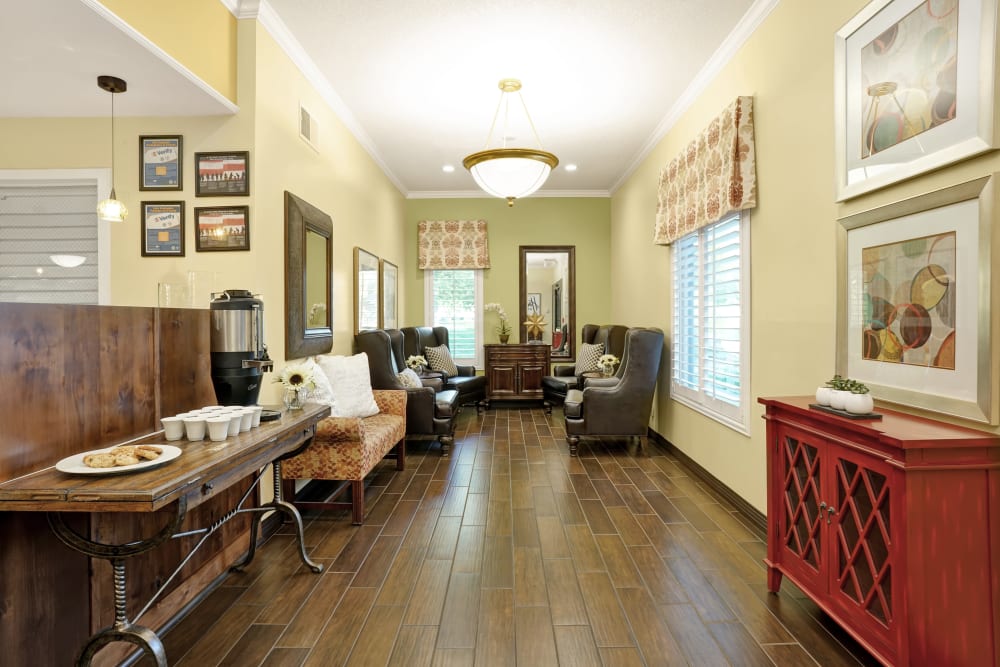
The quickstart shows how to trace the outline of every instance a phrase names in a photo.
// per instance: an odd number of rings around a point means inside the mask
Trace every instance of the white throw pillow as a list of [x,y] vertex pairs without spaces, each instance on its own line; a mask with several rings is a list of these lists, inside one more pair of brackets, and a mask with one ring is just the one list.
[[352,356],[320,355],[317,359],[318,363],[329,382],[332,390],[331,417],[351,417],[362,418],[377,414],[379,410],[373,396],[367,353],[361,353]]
[[583,372],[600,370],[598,364],[598,360],[604,353],[604,345],[600,344],[595,344],[583,343],[580,347],[577,357],[575,368],[575,375],[580,376]]
[[398,381],[405,387],[410,388],[420,388],[423,386],[419,377],[415,371],[409,368],[407,368],[397,374]]
[[449,377],[453,377],[458,375],[458,369],[454,362],[449,349],[446,345],[425,348],[424,355],[427,359],[431,370],[444,372]]
[[325,373],[319,365],[314,357],[305,359],[304,366],[312,372],[314,387],[307,393],[307,400],[325,405],[332,406],[333,402],[333,391],[330,382]]

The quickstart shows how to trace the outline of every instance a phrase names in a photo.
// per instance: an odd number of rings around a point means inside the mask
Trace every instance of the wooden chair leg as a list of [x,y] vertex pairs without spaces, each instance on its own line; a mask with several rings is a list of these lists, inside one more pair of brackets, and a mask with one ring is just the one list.
[[364,480],[351,481],[352,497],[352,525],[362,525],[365,516],[364,497]]
[[406,445],[406,441],[403,437],[395,447],[396,451],[396,469],[401,471],[405,469]]
[[577,456],[578,445],[579,441],[579,436],[567,436],[566,440],[569,446],[569,450],[570,456]]

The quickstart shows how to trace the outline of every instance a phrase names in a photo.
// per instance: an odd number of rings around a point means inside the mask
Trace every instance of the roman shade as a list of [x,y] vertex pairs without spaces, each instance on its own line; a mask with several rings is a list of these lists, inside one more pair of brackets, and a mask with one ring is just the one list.
[[487,234],[487,222],[483,220],[420,220],[418,224],[418,269],[430,270],[482,269],[490,268]]
[[694,139],[681,154],[677,155],[661,172],[654,232],[654,244],[669,244],[681,237],[706,225],[716,222],[729,213],[754,207],[756,203],[755,155],[752,104],[754,99],[748,95],[737,98]]

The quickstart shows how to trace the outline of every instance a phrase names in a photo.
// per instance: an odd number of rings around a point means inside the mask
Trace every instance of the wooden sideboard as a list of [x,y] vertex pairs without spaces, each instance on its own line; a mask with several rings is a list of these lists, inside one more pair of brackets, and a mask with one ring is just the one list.
[[486,404],[493,400],[506,401],[514,401],[543,400],[542,378],[549,374],[550,358],[550,349],[548,345],[540,344],[486,344],[485,349],[485,372],[488,382]]
[[1000,490],[1000,436],[880,408],[881,420],[852,420],[810,408],[811,397],[759,398],[766,407],[767,432],[768,588],[777,593],[783,576],[788,577],[885,665],[1000,665]]

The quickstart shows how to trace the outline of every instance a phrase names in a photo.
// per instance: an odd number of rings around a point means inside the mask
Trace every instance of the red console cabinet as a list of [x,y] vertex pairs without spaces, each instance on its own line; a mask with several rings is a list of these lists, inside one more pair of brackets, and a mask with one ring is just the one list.
[[880,408],[883,420],[852,420],[809,408],[810,397],[759,398],[766,407],[767,453],[768,589],[777,594],[783,576],[787,576],[885,665],[1000,666],[1000,436]]

